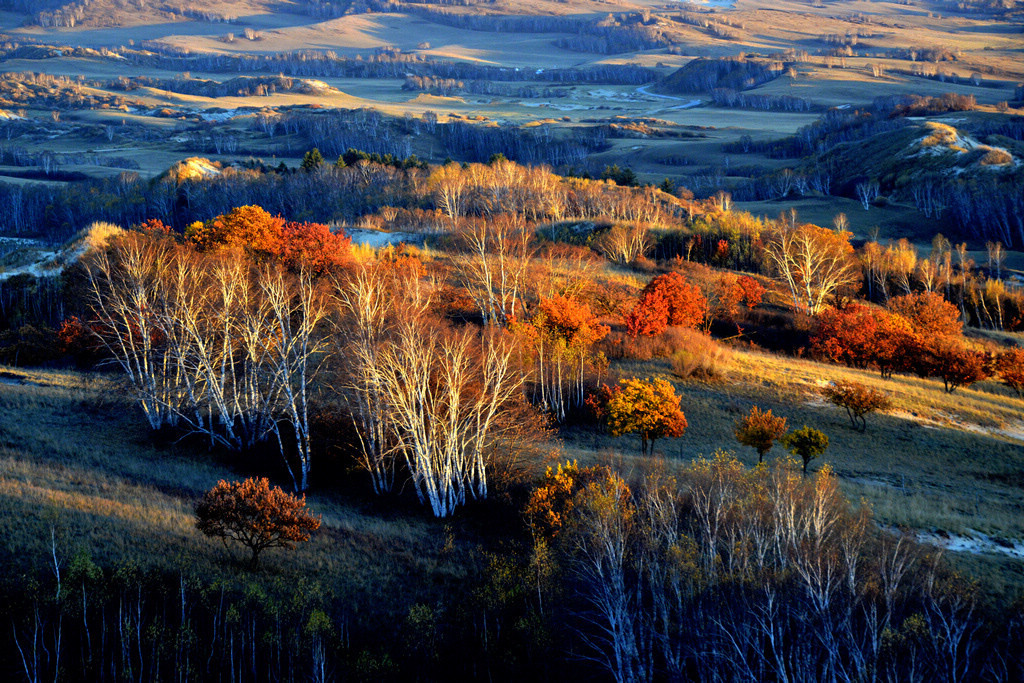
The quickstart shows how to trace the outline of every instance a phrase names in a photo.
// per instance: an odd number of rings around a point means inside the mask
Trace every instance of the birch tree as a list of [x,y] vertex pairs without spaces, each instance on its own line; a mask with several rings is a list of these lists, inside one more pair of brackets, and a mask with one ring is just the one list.
[[[311,456],[309,408],[310,396],[326,350],[326,342],[320,333],[327,311],[326,296],[307,271],[303,270],[296,278],[290,280],[278,266],[261,269],[258,278],[258,289],[267,302],[268,316],[265,332],[269,335],[268,345],[271,351],[269,369],[277,385],[273,390],[280,396],[272,429],[278,441],[283,459],[296,490],[300,492],[308,490]],[[283,425],[289,426],[294,440],[296,466],[289,461],[282,430]]]
[[334,293],[341,315],[336,325],[341,353],[347,360],[341,389],[359,440],[359,463],[370,475],[374,494],[390,493],[395,485],[396,465],[394,423],[388,408],[387,397],[380,383],[380,349],[392,336],[400,317],[409,319],[423,316],[430,301],[427,289],[414,272],[388,264],[377,263],[362,266],[347,278],[334,282]]
[[521,389],[525,377],[513,366],[514,346],[493,330],[479,335],[468,330],[452,331],[430,320],[413,318],[400,324],[393,338],[380,349],[373,379],[383,392],[395,426],[397,448],[408,470],[420,503],[429,504],[435,517],[447,517],[470,499],[479,500],[487,497],[487,452],[498,415]]
[[809,224],[793,227],[779,226],[765,248],[766,256],[776,272],[789,288],[795,308],[814,315],[824,307],[828,298],[843,288],[854,285],[857,281],[857,267],[853,257],[853,249],[849,241],[851,236],[850,232],[840,232]]
[[173,355],[160,336],[158,328],[160,275],[173,257],[173,244],[162,240],[151,240],[137,234],[126,234],[116,239],[111,249],[99,251],[84,261],[88,283],[89,302],[96,325],[92,328],[98,340],[123,372],[151,428],[156,430],[176,423],[176,413],[180,403]]
[[468,221],[458,235],[469,253],[457,261],[457,267],[470,295],[478,306],[485,324],[504,324],[513,317],[521,303],[526,285],[526,276],[535,251],[532,232],[520,215],[499,215],[482,220]]

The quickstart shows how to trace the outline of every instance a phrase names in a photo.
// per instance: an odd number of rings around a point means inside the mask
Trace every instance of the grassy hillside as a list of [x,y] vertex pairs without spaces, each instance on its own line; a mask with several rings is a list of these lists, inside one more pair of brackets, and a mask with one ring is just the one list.
[[[1024,570],[1013,558],[1023,551],[1024,430],[1020,400],[992,381],[946,395],[940,382],[903,377],[884,381],[874,373],[735,348],[725,363],[721,382],[678,382],[666,361],[623,361],[612,365],[612,376],[661,376],[676,382],[690,427],[684,437],[658,442],[657,457],[685,462],[726,448],[752,466],[757,454],[734,441],[733,422],[753,404],[788,418],[791,429],[807,424],[823,431],[831,438],[828,454],[811,467],[832,466],[847,496],[869,502],[880,524],[916,530],[941,544],[954,543],[950,559],[973,569],[995,591],[1011,593],[1024,586]],[[192,505],[217,479],[235,479],[249,471],[245,461],[227,460],[199,444],[166,444],[149,438],[133,405],[115,398],[108,378],[72,372],[3,370],[0,499],[8,563],[28,571],[49,553],[49,529],[56,528],[65,552],[84,549],[106,567],[129,563],[163,572],[187,564],[205,576],[235,577],[245,557],[201,536],[193,527]],[[274,552],[266,557],[270,576],[314,575],[333,594],[375,613],[401,615],[418,602],[430,601],[475,571],[473,511],[451,525],[429,520],[419,512],[382,508],[346,489],[310,494],[309,507],[324,518],[322,530],[295,552]],[[643,466],[635,438],[617,438],[578,427],[564,427],[552,447],[560,456],[585,463],[610,462],[622,470]],[[844,411],[823,401],[819,388],[837,379],[853,379],[891,394],[897,408],[887,414],[871,416],[866,434],[852,429]],[[785,451],[778,445],[768,459]]]

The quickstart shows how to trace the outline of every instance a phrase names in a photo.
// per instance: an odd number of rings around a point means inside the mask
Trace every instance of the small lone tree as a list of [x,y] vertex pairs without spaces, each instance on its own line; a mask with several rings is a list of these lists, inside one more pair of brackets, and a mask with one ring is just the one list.
[[792,454],[800,457],[803,461],[803,473],[805,477],[810,461],[819,457],[825,453],[829,444],[829,439],[823,432],[805,425],[800,429],[785,435],[781,437],[780,441],[787,449]]
[[197,529],[208,536],[222,539],[226,547],[228,539],[239,542],[252,550],[251,568],[259,567],[259,555],[265,549],[275,547],[290,549],[295,543],[308,541],[311,533],[320,527],[320,517],[315,517],[305,510],[305,496],[300,497],[289,494],[278,487],[271,488],[267,478],[249,478],[241,482],[229,483],[222,480],[204,496],[195,509]]
[[857,382],[844,380],[838,380],[822,389],[822,393],[827,400],[837,406],[845,408],[850,419],[852,428],[866,431],[866,415],[878,411],[889,409],[892,404],[891,399],[884,393],[867,387]]
[[653,454],[654,443],[658,438],[682,436],[688,426],[683,412],[680,408],[680,398],[670,383],[663,379],[645,380],[634,379],[622,379],[619,385],[609,392],[606,409],[606,420],[610,432],[614,437],[633,432],[641,438],[641,454]]
[[785,417],[774,416],[771,410],[762,411],[755,405],[748,414],[736,421],[734,432],[738,442],[756,449],[759,456],[759,463],[763,461],[764,455],[773,447],[775,440],[779,439],[787,430],[787,421]]

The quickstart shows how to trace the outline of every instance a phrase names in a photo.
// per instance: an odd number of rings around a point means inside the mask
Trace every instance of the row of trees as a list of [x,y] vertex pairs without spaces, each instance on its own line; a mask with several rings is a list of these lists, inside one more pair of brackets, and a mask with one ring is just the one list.
[[998,373],[1006,385],[1019,392],[1021,365],[1020,348],[1010,348],[996,355],[969,347],[960,336],[962,325],[956,308],[933,292],[901,296],[891,300],[889,310],[852,302],[841,309],[828,309],[819,315],[817,331],[812,341],[812,348],[824,358],[858,367],[877,367],[884,377],[891,377],[893,373],[907,373],[941,378],[949,393],[962,386],[968,386]]
[[616,681],[639,681],[653,678],[843,680],[871,675],[890,680],[929,676],[954,682],[987,674],[997,678],[1009,675],[1005,659],[984,656],[985,648],[1006,646],[985,641],[976,624],[977,589],[906,538],[873,531],[869,509],[850,507],[839,491],[836,478],[827,467],[811,477],[801,477],[798,464],[784,458],[771,465],[747,469],[726,453],[676,470],[645,475],[630,483],[609,470],[568,465],[548,474],[526,507],[538,548],[554,548],[562,571],[571,581],[577,604],[576,630],[584,652]]
[[475,222],[465,230],[466,243],[477,247],[457,260],[463,281],[476,293],[485,328],[453,327],[443,319],[442,288],[414,257],[354,260],[347,240],[319,225],[290,223],[254,207],[241,207],[210,221],[191,225],[180,244],[156,221],[128,233],[118,233],[85,261],[91,312],[78,337],[93,335],[123,371],[152,428],[203,434],[211,444],[244,453],[274,438],[297,491],[310,487],[313,397],[334,392],[355,426],[356,449],[378,495],[393,492],[398,472],[408,475],[420,500],[441,518],[469,500],[487,497],[487,473],[497,441],[528,433],[535,421],[523,403],[524,394],[559,420],[583,405],[589,375],[603,366],[593,347],[608,331],[584,305],[571,296],[548,294],[517,321],[526,293],[541,295],[524,281],[533,243],[521,224]]

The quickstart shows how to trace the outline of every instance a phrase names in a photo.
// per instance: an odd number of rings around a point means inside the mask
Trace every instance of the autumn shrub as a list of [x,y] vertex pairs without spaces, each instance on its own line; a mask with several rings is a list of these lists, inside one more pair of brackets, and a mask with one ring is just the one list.
[[822,393],[829,402],[846,410],[852,427],[861,431],[866,431],[866,420],[865,416],[873,412],[886,410],[890,408],[892,403],[890,398],[885,394],[854,381],[838,380],[823,388]]
[[279,216],[272,216],[259,206],[243,206],[208,221],[192,223],[186,230],[186,238],[201,251],[211,251],[219,249],[241,249],[256,257],[269,258],[283,263],[290,268],[308,267],[317,275],[351,261],[351,241],[346,235],[333,233],[328,226],[316,223],[290,222]]
[[708,335],[695,330],[680,328],[672,328],[664,334],[673,336],[673,344],[676,348],[671,357],[673,373],[683,379],[710,380],[720,378],[731,355],[728,349]]
[[743,290],[739,283],[739,277],[733,273],[726,272],[721,274],[703,290],[707,297],[707,312],[706,323],[709,327],[712,320],[732,321],[738,313],[743,297]]
[[291,549],[296,543],[308,541],[311,533],[320,527],[320,518],[312,515],[305,508],[305,496],[299,497],[288,493],[277,487],[271,487],[267,478],[250,478],[240,482],[229,483],[223,480],[205,494],[195,508],[196,528],[207,536],[221,539],[227,547],[228,540],[239,543],[251,551],[251,568],[257,568],[261,551],[276,547]]
[[741,302],[749,309],[755,308],[761,304],[767,289],[756,280],[749,276],[744,275],[739,277],[738,284],[742,292]]
[[1024,398],[1024,348],[1017,347],[1003,352],[998,357],[996,361],[996,369],[1003,384],[1015,391],[1018,397]]
[[841,309],[829,308],[816,315],[816,329],[811,341],[812,351],[818,356],[834,362],[863,368],[873,365],[879,369],[883,377],[891,376],[894,371],[903,372],[910,370],[910,364],[920,341],[910,322],[901,315],[863,304],[853,303]]
[[90,367],[102,357],[101,348],[93,331],[88,327],[76,316],[71,316],[63,321],[57,331],[57,341],[60,352],[71,358],[79,368]]
[[663,332],[668,327],[669,313],[668,302],[661,294],[643,294],[640,300],[624,318],[624,322],[628,333],[633,337],[644,336],[654,336]]
[[755,404],[748,413],[737,420],[734,426],[734,435],[739,443],[753,448],[758,452],[759,462],[763,462],[763,457],[773,446],[775,441],[785,434],[787,427],[787,418],[773,415],[771,409],[764,411],[760,410]]
[[920,292],[892,298],[889,302],[889,309],[910,321],[916,333],[928,337],[948,337],[961,335],[963,324],[959,319],[961,313],[954,305],[946,301],[942,295],[932,292]]
[[946,393],[953,393],[957,388],[970,386],[992,376],[992,360],[986,353],[973,350],[962,343],[954,340],[938,338],[928,341],[919,348],[915,359],[914,372],[922,377],[935,377],[943,379]]
[[689,284],[679,273],[672,272],[654,278],[642,291],[638,302],[626,317],[625,321],[628,332],[634,336],[642,335],[651,336],[662,333],[667,326],[681,326],[693,328],[703,324],[708,312],[708,302],[697,286]]
[[544,477],[532,491],[524,509],[524,516],[532,532],[537,535],[550,540],[556,537],[572,512],[579,492],[592,482],[608,475],[607,468],[597,466],[581,467],[576,460],[558,464],[556,469],[548,468]]

